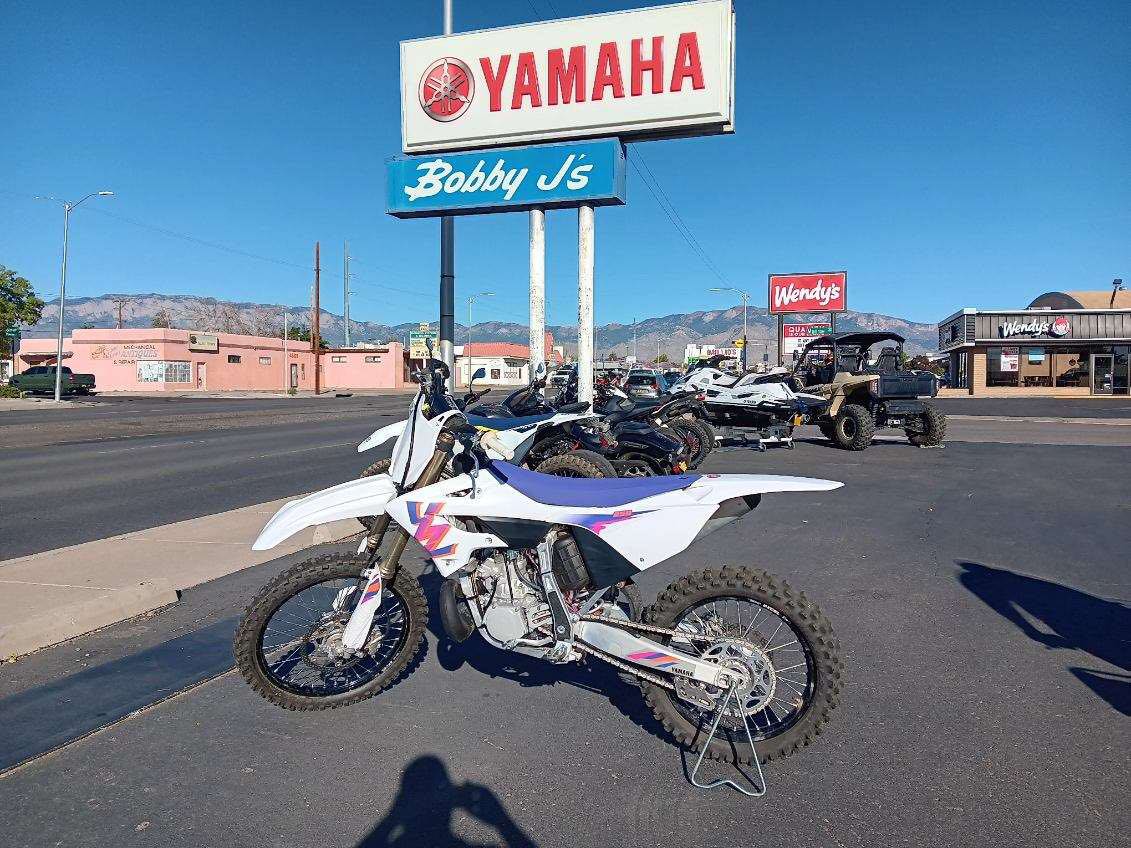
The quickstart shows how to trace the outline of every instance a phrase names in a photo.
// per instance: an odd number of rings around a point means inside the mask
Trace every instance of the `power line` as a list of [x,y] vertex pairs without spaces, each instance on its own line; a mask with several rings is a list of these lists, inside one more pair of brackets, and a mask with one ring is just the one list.
[[[725,276],[711,259],[664,191],[658,180],[642,156],[635,151],[629,161],[645,186],[653,196],[669,221],[696,255],[700,258],[711,273],[727,286],[733,285]],[[651,183],[637,164],[637,159],[655,184]]]

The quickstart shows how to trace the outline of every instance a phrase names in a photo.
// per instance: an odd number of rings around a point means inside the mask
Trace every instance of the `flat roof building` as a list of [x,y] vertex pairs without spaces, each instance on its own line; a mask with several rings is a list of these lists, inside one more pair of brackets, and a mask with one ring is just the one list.
[[1118,287],[1110,291],[1068,292],[1047,292],[1021,310],[961,309],[938,324],[940,354],[948,355],[950,386],[976,396],[1000,396],[1034,394],[1069,395],[1128,395],[1131,378],[1131,293]]

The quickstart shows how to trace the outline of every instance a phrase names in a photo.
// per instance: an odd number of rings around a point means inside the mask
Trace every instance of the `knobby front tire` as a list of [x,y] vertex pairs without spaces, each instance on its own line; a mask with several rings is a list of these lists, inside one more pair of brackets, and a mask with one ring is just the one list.
[[[374,675],[356,687],[326,695],[301,692],[285,685],[271,670],[264,654],[263,641],[270,622],[287,601],[312,587],[335,580],[359,581],[361,568],[356,557],[347,552],[335,552],[315,556],[280,574],[264,587],[248,607],[239,623],[233,645],[237,667],[244,678],[259,695],[284,709],[305,711],[330,709],[349,705],[373,696],[396,682],[422,648],[428,613],[428,605],[418,580],[404,568],[400,569],[392,582],[383,587],[382,605],[396,604],[403,609],[403,633],[399,633],[394,652],[381,658]],[[380,649],[370,643],[368,650]],[[353,594],[360,594],[360,586]]]

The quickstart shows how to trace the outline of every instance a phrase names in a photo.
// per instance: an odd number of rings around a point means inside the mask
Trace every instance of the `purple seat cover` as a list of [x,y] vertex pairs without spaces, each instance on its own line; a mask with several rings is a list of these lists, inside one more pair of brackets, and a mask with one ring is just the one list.
[[499,480],[508,484],[536,502],[549,505],[583,507],[607,507],[621,505],[652,496],[686,488],[699,479],[699,475],[675,475],[634,478],[602,478],[594,479],[561,477],[530,471],[502,461],[492,461],[487,467]]

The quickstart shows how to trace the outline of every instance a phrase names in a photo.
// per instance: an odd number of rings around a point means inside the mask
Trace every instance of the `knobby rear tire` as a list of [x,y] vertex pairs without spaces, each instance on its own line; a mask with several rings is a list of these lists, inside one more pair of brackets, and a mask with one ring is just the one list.
[[[732,597],[748,598],[771,608],[784,618],[804,641],[811,657],[814,688],[808,707],[796,722],[779,734],[755,742],[755,749],[761,763],[784,758],[807,746],[823,731],[833,709],[839,704],[843,673],[840,646],[830,624],[818,607],[786,583],[759,569],[728,566],[718,570],[706,569],[694,572],[670,584],[644,612],[643,622],[672,629],[687,610],[713,598]],[[654,716],[677,741],[696,753],[700,751],[708,729],[692,723],[675,705],[673,691],[647,682],[641,682],[644,697]],[[752,764],[754,753],[744,738],[730,741],[716,737],[708,747],[706,756],[712,759],[734,763]],[[671,637],[665,637],[659,641],[667,643]]]
[[347,552],[333,552],[313,557],[278,575],[261,590],[245,611],[237,629],[233,646],[237,668],[254,690],[268,701],[288,710],[305,711],[332,709],[353,704],[373,696],[395,683],[422,648],[428,615],[428,604],[418,580],[405,569],[399,569],[390,589],[401,597],[408,620],[404,642],[385,668],[369,682],[355,689],[324,697],[301,695],[282,688],[270,677],[262,662],[260,640],[273,614],[290,598],[318,583],[338,578],[360,578],[361,566],[355,556]]
[[549,457],[538,465],[536,470],[540,473],[561,476],[584,478],[614,478],[618,476],[616,470],[609,460],[597,453],[585,450],[578,450]]
[[909,443],[919,447],[934,447],[942,444],[945,437],[947,424],[945,415],[932,404],[925,404],[925,411],[921,416],[923,427],[923,433],[907,432]]

